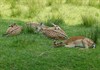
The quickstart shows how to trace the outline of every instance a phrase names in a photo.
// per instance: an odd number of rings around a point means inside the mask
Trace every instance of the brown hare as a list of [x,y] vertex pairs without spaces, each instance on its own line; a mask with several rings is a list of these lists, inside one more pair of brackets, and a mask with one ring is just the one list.
[[60,26],[59,28],[59,26],[54,24],[53,22],[52,24],[54,27],[56,31],[60,32],[65,35],[66,35],[65,31],[63,29],[62,30]]
[[95,48],[96,47],[94,42],[90,39],[82,36],[74,36],[76,37],[72,37],[68,39],[63,42],[56,42],[55,40],[54,45],[56,47],[63,46],[71,48],[71,47],[75,47],[88,48]]
[[42,27],[44,28],[48,26],[43,25],[45,24],[34,22],[30,22],[26,24],[26,27],[30,29],[35,30],[33,31],[37,33],[38,31],[39,33]]
[[14,36],[20,34],[22,30],[22,27],[18,25],[15,23],[11,25],[10,25],[5,34],[2,35],[5,36]]
[[26,26],[34,29],[35,28],[40,25],[38,24],[40,23],[34,22],[28,22],[26,25]]
[[44,29],[43,28],[42,33],[48,37],[49,37],[53,39],[57,39],[58,41],[58,39],[63,40],[67,38],[67,36],[62,33],[55,30],[49,29]]
[[65,32],[57,25],[53,24],[55,25],[52,27],[44,27],[46,28],[42,27],[41,30],[41,32],[48,37],[52,38],[53,39],[63,40],[67,38],[67,36]]

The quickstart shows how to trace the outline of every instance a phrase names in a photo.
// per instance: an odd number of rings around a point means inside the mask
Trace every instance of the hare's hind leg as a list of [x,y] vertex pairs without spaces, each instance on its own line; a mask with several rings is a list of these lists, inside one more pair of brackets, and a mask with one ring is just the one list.
[[85,39],[82,41],[84,47],[87,49],[89,48],[88,43]]

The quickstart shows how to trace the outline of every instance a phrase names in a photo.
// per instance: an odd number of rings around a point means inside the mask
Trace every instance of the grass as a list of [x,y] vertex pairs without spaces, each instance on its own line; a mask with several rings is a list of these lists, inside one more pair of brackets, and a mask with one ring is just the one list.
[[96,16],[86,15],[88,16],[84,15],[86,16],[82,16],[83,24],[83,26],[89,27],[97,24],[98,22],[96,18],[94,17]]
[[[30,1],[24,0],[19,0],[15,1],[11,0],[4,0],[2,1],[0,0],[0,29],[1,27],[0,34],[0,70],[100,70],[100,43],[99,45],[100,39],[100,35],[99,37],[100,31],[100,15],[99,2],[98,4],[97,0],[89,0],[94,2],[85,3],[87,2],[83,0],[50,0],[28,0]],[[98,37],[98,43],[95,45],[97,46],[96,49],[89,49],[71,48],[63,48],[65,47],[57,48],[53,48],[53,40],[44,36],[45,35],[33,33],[32,32],[28,33],[25,29],[20,35],[12,37],[2,37],[2,34],[5,33],[6,30],[11,23],[15,22],[20,25],[25,27],[25,23],[29,21],[43,22],[47,25],[50,25],[50,23],[54,23],[59,25],[66,33],[69,37],[73,36],[77,36],[82,35],[90,38],[93,31],[94,32],[96,33],[92,35],[96,40]],[[89,24],[86,23],[96,23],[95,22],[96,19],[98,22],[98,27],[94,28],[94,25],[91,24],[87,27],[85,27]],[[80,26],[84,21],[86,24],[86,26],[84,26]],[[86,19],[82,19],[81,15],[86,15],[85,18]],[[96,35],[98,32],[98,36]],[[89,17],[89,18],[87,17],[88,15]]]
[[52,24],[53,23],[57,25],[61,25],[65,23],[63,19],[62,18],[58,16],[59,17],[54,17],[50,18],[44,22],[46,25],[51,26]]
[[51,7],[54,6],[58,7],[58,4],[60,6],[61,5],[72,4],[70,5],[74,4],[76,6],[91,6],[96,8],[100,8],[100,1],[98,0],[84,0],[86,1],[82,0],[54,0],[56,1],[52,0],[40,0],[42,1],[38,0],[28,0],[30,1],[24,0],[16,0],[18,1],[10,0],[3,0],[5,1],[0,0],[1,1],[0,4],[0,17],[20,17],[25,19],[26,18],[34,18],[36,16],[47,7]]
[[97,45],[98,41],[99,33],[99,28],[97,24],[91,31],[90,34],[91,32],[90,36],[91,34],[91,38]]
[[[84,50],[77,48],[63,48],[65,47],[59,48],[53,48],[53,44],[52,46],[53,40],[48,38],[41,34],[33,34],[23,32],[23,33],[17,36],[13,37],[4,37],[0,36],[0,57],[1,55],[0,62],[0,70],[34,70],[32,69],[38,70],[42,70],[40,69],[47,70],[81,70],[90,70],[88,69],[99,70],[100,68],[100,56],[99,54],[100,46],[98,42],[97,47],[96,49],[87,49],[89,50],[84,49]],[[80,35],[80,33],[87,31],[91,30],[91,28],[82,27],[76,26],[69,26],[61,25],[66,32],[70,36]],[[7,27],[8,23],[12,22],[13,20],[2,19],[1,21],[0,19],[0,24],[2,21],[2,26],[0,26],[0,28],[4,28],[2,29],[4,30],[0,31],[1,34],[4,33]],[[25,22],[23,21],[14,20],[17,24],[24,25]],[[100,42],[100,37],[99,40]]]

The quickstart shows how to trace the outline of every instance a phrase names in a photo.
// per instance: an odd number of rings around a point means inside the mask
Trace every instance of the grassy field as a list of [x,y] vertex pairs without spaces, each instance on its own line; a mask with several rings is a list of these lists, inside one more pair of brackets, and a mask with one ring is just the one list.
[[98,43],[96,49],[88,49],[72,48],[68,48],[62,47],[58,48],[54,48],[52,44],[53,44],[53,39],[48,38],[41,34],[39,34],[29,33],[24,30],[20,35],[12,37],[2,37],[2,34],[5,33],[5,32],[9,25],[10,24],[14,22],[20,25],[24,26],[26,22],[30,21],[43,22],[47,25],[50,25],[50,23],[54,22],[54,23],[59,25],[66,33],[69,37],[73,36],[77,36],[81,35],[85,36],[90,37],[90,33],[93,28],[94,30],[94,26],[97,22],[98,23],[99,29],[99,36],[100,34],[100,4],[99,0],[87,0],[85,1],[90,1],[85,3],[84,0],[47,0],[28,0],[30,1],[24,0],[15,0],[17,1],[9,0],[5,0],[0,2],[0,29],[0,70],[100,70],[100,35],[98,38]]

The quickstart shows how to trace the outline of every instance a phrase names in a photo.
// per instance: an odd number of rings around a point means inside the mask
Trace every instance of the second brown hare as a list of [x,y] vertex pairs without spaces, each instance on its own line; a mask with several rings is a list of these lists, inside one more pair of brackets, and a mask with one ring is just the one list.
[[20,34],[22,31],[22,26],[20,26],[15,23],[11,25],[10,25],[8,29],[7,29],[5,34],[2,35],[4,36],[14,36]]
[[75,47],[86,48],[95,48],[96,46],[93,40],[90,39],[83,36],[75,36],[73,37],[72,37],[68,39],[67,39],[63,42],[59,42],[55,41],[54,44],[55,47],[58,47],[63,46],[69,48]]

